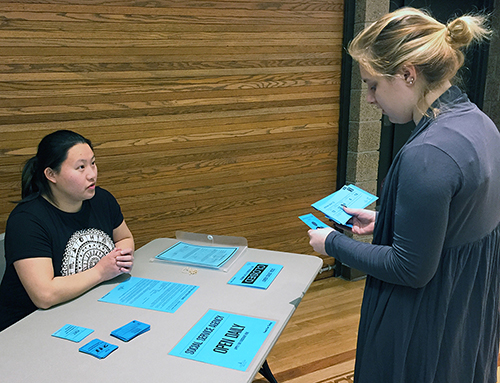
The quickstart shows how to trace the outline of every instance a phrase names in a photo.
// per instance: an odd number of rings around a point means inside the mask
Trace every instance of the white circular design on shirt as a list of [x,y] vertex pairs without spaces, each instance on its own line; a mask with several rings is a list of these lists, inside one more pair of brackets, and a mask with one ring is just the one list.
[[61,270],[61,275],[64,276],[75,274],[89,269],[95,266],[101,258],[108,254],[115,246],[113,241],[109,235],[102,231],[97,229],[92,228],[78,231],[71,236],[67,243],[63,258]]

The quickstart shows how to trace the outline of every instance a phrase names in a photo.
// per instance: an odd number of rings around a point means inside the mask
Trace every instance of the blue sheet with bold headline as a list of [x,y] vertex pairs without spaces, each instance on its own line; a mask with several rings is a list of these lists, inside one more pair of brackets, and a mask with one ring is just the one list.
[[209,310],[190,330],[168,354],[171,355],[242,371],[246,370],[259,350],[275,324],[275,321],[211,310]]
[[282,269],[282,265],[252,262],[247,262],[228,283],[229,284],[262,289],[267,289]]

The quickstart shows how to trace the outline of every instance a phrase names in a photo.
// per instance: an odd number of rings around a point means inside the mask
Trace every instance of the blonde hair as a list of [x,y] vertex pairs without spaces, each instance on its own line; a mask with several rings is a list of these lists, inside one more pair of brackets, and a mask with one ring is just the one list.
[[384,16],[357,35],[349,45],[348,51],[352,58],[370,73],[390,77],[394,76],[407,64],[413,65],[426,81],[427,91],[437,87],[444,82],[453,78],[464,63],[464,55],[461,49],[467,47],[473,42],[478,42],[490,36],[491,32],[486,25],[487,17],[482,15],[465,15],[457,18],[444,25],[424,11],[408,7],[397,10]]

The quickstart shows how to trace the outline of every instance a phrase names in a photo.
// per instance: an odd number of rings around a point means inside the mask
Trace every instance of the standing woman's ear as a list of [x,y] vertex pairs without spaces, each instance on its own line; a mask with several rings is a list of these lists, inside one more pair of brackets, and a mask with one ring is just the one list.
[[408,64],[407,64],[402,67],[402,75],[404,80],[408,86],[412,86],[415,82],[417,78],[417,71],[414,65]]

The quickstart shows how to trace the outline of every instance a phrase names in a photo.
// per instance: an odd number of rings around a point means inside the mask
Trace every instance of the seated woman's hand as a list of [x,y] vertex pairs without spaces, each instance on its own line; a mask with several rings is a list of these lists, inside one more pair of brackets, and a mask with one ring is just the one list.
[[132,269],[134,260],[134,255],[133,257],[134,252],[133,249],[129,248],[130,249],[115,249],[118,250],[120,254],[116,258],[116,263],[122,273],[130,273]]
[[124,262],[118,259],[121,257],[131,257],[129,256],[125,256],[121,254],[122,250],[115,248],[106,255],[100,259],[100,260],[94,267],[100,271],[102,281],[106,281],[111,279],[125,272],[121,262]]

